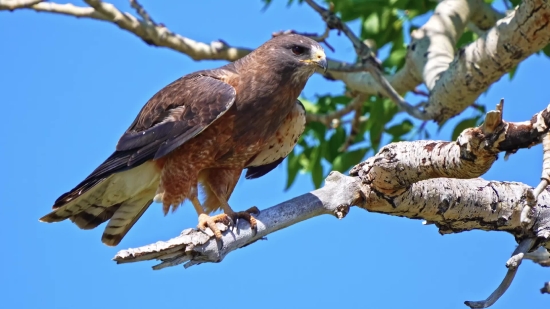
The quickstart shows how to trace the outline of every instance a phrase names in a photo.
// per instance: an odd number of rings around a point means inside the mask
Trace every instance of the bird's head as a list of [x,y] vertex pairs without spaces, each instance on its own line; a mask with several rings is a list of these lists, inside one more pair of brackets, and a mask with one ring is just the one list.
[[298,79],[304,82],[317,70],[321,70],[325,72],[327,68],[327,60],[324,50],[319,43],[307,37],[297,34],[285,34],[276,36],[265,43],[257,50],[266,55],[267,53],[269,61],[278,66],[281,72],[290,73],[293,79]]

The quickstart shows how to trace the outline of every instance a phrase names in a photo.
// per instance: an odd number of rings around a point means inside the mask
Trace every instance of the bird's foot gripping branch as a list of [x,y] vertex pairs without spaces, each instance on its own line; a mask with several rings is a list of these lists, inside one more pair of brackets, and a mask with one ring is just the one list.
[[[548,160],[548,133],[550,126],[550,106],[533,116],[531,120],[519,123],[503,121],[503,101],[494,110],[487,113],[485,121],[481,126],[464,130],[456,142],[440,141],[421,141],[392,143],[381,149],[377,154],[354,167],[348,176],[332,171],[327,178],[324,187],[264,210],[257,217],[257,234],[253,233],[244,221],[232,230],[219,223],[219,227],[223,232],[223,238],[219,242],[208,229],[206,233],[195,229],[184,230],[179,236],[167,241],[118,252],[114,259],[118,264],[148,260],[161,260],[153,269],[159,269],[184,263],[185,267],[207,262],[221,262],[228,253],[262,239],[268,234],[310,218],[324,214],[330,214],[340,219],[345,217],[351,206],[357,206],[368,211],[424,220],[437,226],[442,234],[461,232],[476,229],[491,231],[504,231],[513,235],[519,244],[514,253],[507,263],[508,273],[500,286],[486,301],[465,303],[472,308],[488,307],[494,303],[508,288],[523,258],[528,258],[542,265],[550,264],[548,255],[550,231],[550,193],[545,187],[550,164]],[[484,180],[479,177],[488,170],[501,152],[508,154],[513,153],[522,148],[527,148],[543,142],[545,152],[542,185],[535,189],[522,183]]]

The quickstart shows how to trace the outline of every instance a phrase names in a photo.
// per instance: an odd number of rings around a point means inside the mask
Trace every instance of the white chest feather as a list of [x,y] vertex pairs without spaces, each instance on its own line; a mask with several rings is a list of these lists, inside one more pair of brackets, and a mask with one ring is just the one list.
[[285,119],[279,128],[276,134],[267,141],[266,146],[255,158],[248,166],[259,166],[271,163],[279,159],[286,157],[293,149],[304,130],[306,124],[305,111],[302,105],[297,102],[294,108],[291,112]]

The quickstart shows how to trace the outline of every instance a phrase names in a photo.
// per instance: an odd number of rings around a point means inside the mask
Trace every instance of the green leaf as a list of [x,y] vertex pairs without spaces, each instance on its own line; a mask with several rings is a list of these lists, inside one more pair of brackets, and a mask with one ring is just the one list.
[[463,47],[469,44],[478,38],[477,34],[469,30],[466,30],[459,39],[456,46],[459,48]]
[[306,111],[306,113],[318,113],[319,111],[319,107],[318,105],[313,103],[308,100],[301,98],[299,98],[300,102],[303,104]]
[[323,170],[320,160],[320,157],[319,160],[316,161],[311,172],[312,179],[314,184],[314,186],[316,189],[320,187],[324,179]]
[[511,69],[510,69],[508,73],[509,79],[510,80],[512,80],[515,75],[515,73],[516,73],[519,66],[519,64],[517,65]]
[[452,135],[451,140],[456,140],[462,131],[469,128],[474,127],[476,126],[478,121],[480,118],[480,116],[475,116],[477,117],[465,119],[458,123],[457,125],[453,131]]
[[363,28],[367,37],[370,35],[370,36],[378,34],[380,30],[380,24],[379,15],[376,13],[371,13],[365,20],[363,24]]
[[293,184],[300,169],[301,168],[299,159],[299,155],[295,155],[295,150],[288,155],[287,166],[287,180],[286,185],[284,191],[288,190],[292,185]]
[[406,48],[402,47],[392,51],[389,56],[382,64],[386,67],[400,67],[404,64],[407,51]]
[[310,129],[315,135],[315,137],[319,140],[324,140],[325,138],[326,130],[327,130],[326,126],[320,123],[316,122],[312,122],[307,124],[307,128],[305,129]]
[[408,119],[407,119],[402,122],[402,123],[394,125],[386,129],[385,131],[395,137],[400,137],[411,132],[414,126],[412,122]]
[[328,141],[326,150],[324,153],[324,157],[327,161],[331,162],[338,156],[339,152],[339,148],[342,146],[346,139],[346,134],[345,130],[341,127],[338,127]]
[[367,148],[363,148],[344,153],[338,156],[333,162],[332,169],[343,173],[348,170],[353,166],[357,164],[362,160],[369,149]]

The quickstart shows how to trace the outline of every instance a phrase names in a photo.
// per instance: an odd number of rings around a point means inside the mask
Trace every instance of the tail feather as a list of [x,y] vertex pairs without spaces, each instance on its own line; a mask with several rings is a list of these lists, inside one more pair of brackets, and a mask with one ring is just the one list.
[[150,194],[144,194],[131,199],[121,204],[109,221],[102,236],[102,242],[109,246],[117,246],[120,242],[137,221],[148,208],[153,201]]
[[103,179],[94,179],[89,182],[85,181],[69,192],[61,196],[55,203],[52,211],[39,220],[43,222],[58,222],[69,219],[81,229],[92,229],[109,220],[102,238],[103,243],[113,246],[118,244],[151,203],[159,183],[160,173],[154,162],[147,162],[131,169],[112,174]]
[[83,211],[78,214],[71,217],[70,218],[71,221],[76,224],[79,228],[89,230],[87,229],[92,229],[98,226],[104,222],[109,220],[119,208],[123,203],[119,203],[109,207],[105,207],[100,205],[92,205],[84,211]]
[[[99,182],[93,187],[89,189],[76,198],[71,200],[62,206],[58,207],[54,206],[54,210],[39,219],[42,222],[46,222],[50,223],[62,221],[78,214],[95,204],[99,204],[102,200],[109,186],[109,177]],[[105,205],[106,208],[113,205]]]

